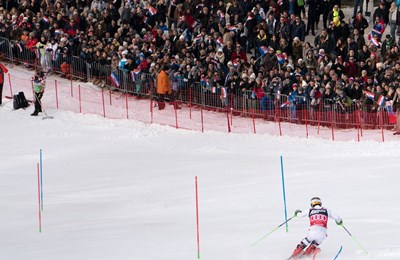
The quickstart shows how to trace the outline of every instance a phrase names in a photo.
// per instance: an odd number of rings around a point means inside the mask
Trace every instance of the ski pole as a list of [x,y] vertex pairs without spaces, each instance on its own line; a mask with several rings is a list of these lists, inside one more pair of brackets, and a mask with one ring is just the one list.
[[289,218],[289,219],[282,223],[278,226],[262,237],[258,240],[253,243],[252,246],[256,245],[258,243],[265,238],[274,232],[282,226],[284,225],[292,219],[296,217],[296,215],[293,215],[293,216]]
[[368,254],[367,252],[361,245],[354,236],[350,233],[346,227],[342,224],[341,226],[342,226],[345,231],[350,235],[348,236],[351,236],[354,241],[357,245],[363,252],[364,254]]

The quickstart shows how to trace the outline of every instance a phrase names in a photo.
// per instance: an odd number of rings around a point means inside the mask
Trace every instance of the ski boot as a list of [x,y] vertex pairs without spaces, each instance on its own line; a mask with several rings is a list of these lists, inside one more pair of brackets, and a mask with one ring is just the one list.
[[298,244],[296,248],[293,252],[291,256],[292,257],[289,257],[290,260],[294,259],[298,259],[302,256],[304,252],[303,250],[306,246],[305,244],[301,243],[299,244]]
[[303,255],[306,256],[313,256],[321,251],[320,250],[318,247],[318,244],[314,242],[312,242],[310,246],[306,249]]

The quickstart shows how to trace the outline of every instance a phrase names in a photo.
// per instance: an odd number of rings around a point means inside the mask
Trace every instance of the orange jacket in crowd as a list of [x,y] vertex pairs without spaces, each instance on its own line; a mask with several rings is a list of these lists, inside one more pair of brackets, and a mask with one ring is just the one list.
[[160,94],[171,94],[171,90],[170,81],[168,74],[163,70],[161,70],[157,77],[157,93]]

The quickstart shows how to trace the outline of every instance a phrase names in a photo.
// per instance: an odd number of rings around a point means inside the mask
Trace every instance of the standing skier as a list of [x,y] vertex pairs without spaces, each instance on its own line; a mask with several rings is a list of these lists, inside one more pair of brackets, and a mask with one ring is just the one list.
[[41,97],[42,99],[44,91],[45,85],[45,79],[43,73],[44,72],[37,72],[34,77],[33,80],[33,89],[35,100],[35,109],[31,116],[37,116],[39,112],[42,112]]
[[308,231],[308,235],[298,244],[292,255],[289,259],[295,259],[303,255],[307,256],[312,255],[319,252],[318,246],[324,241],[327,236],[327,230],[328,218],[333,218],[338,225],[342,225],[343,221],[340,217],[328,209],[322,207],[322,203],[320,197],[313,197],[311,200],[311,208],[303,211],[299,210],[295,210],[295,216],[300,217],[304,217],[308,216],[310,221],[310,227]]

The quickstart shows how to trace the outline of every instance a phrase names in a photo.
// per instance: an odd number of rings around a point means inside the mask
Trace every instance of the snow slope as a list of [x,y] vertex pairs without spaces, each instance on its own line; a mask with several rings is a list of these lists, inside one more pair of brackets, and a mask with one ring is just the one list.
[[[6,100],[0,108],[0,189],[3,193],[0,197],[0,259],[60,260],[83,259],[187,260],[197,258],[195,200],[195,175],[199,181],[200,243],[201,259],[286,259],[298,242],[305,236],[308,224],[306,219],[295,219],[289,223],[289,233],[282,227],[255,246],[250,245],[284,221],[284,215],[280,165],[280,154],[284,159],[287,206],[290,217],[297,208],[307,208],[311,196],[320,196],[324,204],[342,217],[347,228],[369,253],[366,257],[346,232],[332,221],[329,225],[329,238],[321,245],[322,251],[317,259],[332,259],[341,245],[345,248],[338,259],[400,259],[399,222],[400,209],[398,205],[400,183],[399,170],[399,141],[392,141],[383,143],[374,141],[346,142],[263,135],[186,131],[158,125],[150,125],[131,120],[112,120],[93,115],[85,115],[51,109],[47,112],[55,117],[47,120],[29,116],[33,109],[13,111],[11,100]],[[43,182],[44,204],[42,233],[38,233],[38,212],[36,166],[43,148]]]

